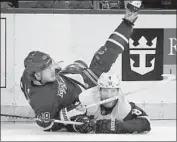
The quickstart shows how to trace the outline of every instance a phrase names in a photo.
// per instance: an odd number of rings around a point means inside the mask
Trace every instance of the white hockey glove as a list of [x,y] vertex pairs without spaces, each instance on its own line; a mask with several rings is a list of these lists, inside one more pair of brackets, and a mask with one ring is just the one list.
[[60,119],[66,121],[72,121],[72,118],[79,115],[83,115],[86,114],[86,109],[83,108],[79,102],[78,104],[76,103],[74,104],[72,104],[65,108],[61,109],[60,114]]

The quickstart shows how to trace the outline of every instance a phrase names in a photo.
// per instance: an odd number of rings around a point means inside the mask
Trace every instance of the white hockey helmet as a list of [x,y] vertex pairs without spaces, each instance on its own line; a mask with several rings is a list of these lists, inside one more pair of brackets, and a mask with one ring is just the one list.
[[98,86],[101,88],[120,88],[120,84],[121,82],[117,74],[113,73],[102,73],[98,80]]

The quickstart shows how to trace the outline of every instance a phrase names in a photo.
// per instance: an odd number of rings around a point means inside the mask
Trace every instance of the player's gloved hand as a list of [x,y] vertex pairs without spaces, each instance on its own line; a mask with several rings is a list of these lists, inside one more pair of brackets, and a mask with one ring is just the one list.
[[85,124],[81,125],[73,125],[73,128],[75,132],[82,133],[89,133],[93,131],[95,127],[95,123],[94,123],[93,119],[90,119],[92,118],[85,115],[79,115],[81,116],[76,116],[74,121],[78,122],[82,122]]
[[102,120],[97,120],[96,123],[95,129],[95,133],[107,133],[114,134],[119,133],[119,124],[121,128],[121,123],[123,123],[115,119],[100,119]]
[[65,108],[61,109],[60,113],[59,113],[60,115],[60,119],[66,121],[71,121],[72,118],[79,115],[83,115],[86,114],[86,109],[82,108],[81,104],[79,103],[81,102],[75,102],[77,103],[73,104],[70,105]]
[[66,73],[77,74],[81,74],[83,70],[88,68],[87,64],[83,61],[81,60],[76,60],[74,63],[67,66],[62,70],[62,73]]

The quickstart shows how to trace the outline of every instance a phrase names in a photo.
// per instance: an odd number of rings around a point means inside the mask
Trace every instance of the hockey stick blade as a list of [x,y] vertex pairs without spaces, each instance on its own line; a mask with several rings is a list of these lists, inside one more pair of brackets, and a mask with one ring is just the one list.
[[[33,120],[36,121],[34,120],[43,121],[41,119],[33,117],[23,116],[14,115],[6,114],[0,114],[1,116],[8,117],[16,118],[25,119]],[[53,119],[49,119],[48,121],[52,121],[56,123],[68,124],[77,125],[81,125],[84,123],[80,122],[70,121],[65,121]]]
[[[113,101],[119,98],[120,96],[114,96],[116,97],[112,97],[108,99],[101,101],[100,101],[96,103],[85,106],[85,109],[87,109],[91,107],[99,105]],[[159,81],[155,86],[154,84],[153,87],[156,87],[156,85],[159,85],[163,83],[166,83],[176,79],[176,76],[175,75],[167,74],[166,74],[161,75],[165,78],[164,79],[163,81]],[[147,87],[139,89],[134,91],[128,92],[121,94],[121,96],[124,96],[131,95],[142,91],[145,90],[152,88],[152,86],[151,87]]]
[[31,120],[35,119],[35,117],[21,116],[8,114],[0,114],[1,116],[14,118],[27,119],[31,119]]

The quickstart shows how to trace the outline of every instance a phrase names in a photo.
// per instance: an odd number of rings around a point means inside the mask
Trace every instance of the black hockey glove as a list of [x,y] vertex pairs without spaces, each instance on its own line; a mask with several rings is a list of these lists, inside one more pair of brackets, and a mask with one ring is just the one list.
[[89,133],[93,131],[95,126],[95,124],[93,120],[89,117],[85,115],[81,115],[77,116],[71,120],[78,122],[82,122],[85,124],[81,125],[67,125],[67,127],[66,127],[68,131],[72,132],[85,133]]
[[92,119],[87,116],[81,115],[79,116],[77,116],[75,120],[77,122],[82,122],[85,124],[81,125],[73,125],[73,127],[76,132],[83,133],[88,133],[94,130],[94,127],[95,125],[93,120],[90,120]]

